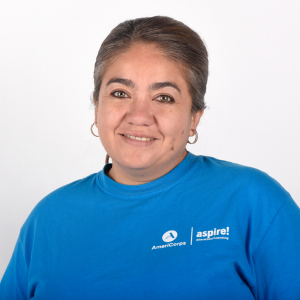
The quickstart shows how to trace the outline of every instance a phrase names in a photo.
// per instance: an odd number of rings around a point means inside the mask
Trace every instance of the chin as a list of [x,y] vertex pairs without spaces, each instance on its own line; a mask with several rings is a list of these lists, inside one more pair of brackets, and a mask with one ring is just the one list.
[[152,166],[155,162],[155,161],[148,158],[143,157],[137,157],[133,155],[134,156],[129,157],[125,159],[123,156],[122,160],[120,160],[119,159],[118,164],[126,168],[137,169],[146,169]]

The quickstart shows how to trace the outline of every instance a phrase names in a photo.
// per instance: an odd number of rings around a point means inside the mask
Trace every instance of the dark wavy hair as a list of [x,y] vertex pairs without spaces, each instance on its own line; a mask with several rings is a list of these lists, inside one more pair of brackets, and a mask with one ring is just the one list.
[[116,26],[110,33],[103,42],[98,53],[95,64],[94,73],[94,81],[93,102],[97,106],[102,80],[106,70],[117,55],[127,51],[135,43],[148,43],[155,44],[167,58],[179,63],[183,72],[183,75],[188,85],[190,94],[192,98],[192,113],[200,111],[206,108],[204,97],[206,89],[208,74],[208,54],[204,43],[198,34],[186,25],[181,22],[169,17],[163,16],[155,16],[153,17],[139,18],[125,21]]

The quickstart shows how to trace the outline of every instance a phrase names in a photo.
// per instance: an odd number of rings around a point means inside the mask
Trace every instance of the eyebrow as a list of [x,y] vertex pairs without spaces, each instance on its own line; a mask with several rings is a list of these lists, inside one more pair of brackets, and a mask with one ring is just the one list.
[[[181,94],[181,92],[180,88],[176,84],[172,82],[167,81],[165,82],[157,82],[152,84],[147,88],[150,90],[155,90],[166,87],[172,87],[179,91]],[[123,78],[118,78],[116,77],[111,79],[106,83],[106,87],[107,86],[112,83],[119,83],[124,85],[130,87],[134,88],[135,86],[134,82],[132,80]]]
[[109,80],[106,85],[107,86],[112,83],[120,83],[126,86],[134,88],[135,86],[135,85],[132,80],[121,78],[113,78]]
[[149,87],[150,90],[155,90],[166,87],[172,87],[179,91],[181,94],[181,91],[179,87],[174,83],[170,82],[166,81],[168,82],[158,82],[154,83],[151,85]]

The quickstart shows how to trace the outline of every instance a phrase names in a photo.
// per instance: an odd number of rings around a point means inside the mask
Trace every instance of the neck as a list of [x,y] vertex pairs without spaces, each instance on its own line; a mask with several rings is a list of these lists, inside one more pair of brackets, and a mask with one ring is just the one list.
[[186,149],[181,155],[177,157],[167,164],[167,166],[163,165],[158,166],[154,165],[148,168],[140,169],[135,169],[124,167],[120,165],[113,160],[112,161],[112,167],[107,175],[116,182],[127,185],[138,185],[147,183],[155,180],[163,176],[169,172],[177,166],[187,155]]

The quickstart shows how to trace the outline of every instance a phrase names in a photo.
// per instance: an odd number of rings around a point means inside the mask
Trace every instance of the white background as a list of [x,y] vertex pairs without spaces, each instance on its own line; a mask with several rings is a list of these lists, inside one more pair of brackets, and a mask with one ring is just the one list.
[[167,15],[184,22],[202,36],[208,48],[210,60],[210,75],[206,99],[208,107],[198,128],[199,140],[195,145],[188,146],[188,150],[196,154],[207,155],[258,168],[266,172],[282,184],[300,205],[299,173],[300,159],[300,123],[299,118],[300,102],[300,1],[253,0],[245,1],[212,0],[180,1],[171,0],[133,1],[40,1],[2,1],[0,7],[0,99],[1,103],[0,116],[0,274],[1,278],[9,261],[21,227],[33,207],[47,194],[61,186],[101,170],[104,164],[105,153],[98,139],[92,136],[89,130],[94,118],[90,97],[93,87],[93,67],[100,44],[114,26],[127,19],[155,15]]

